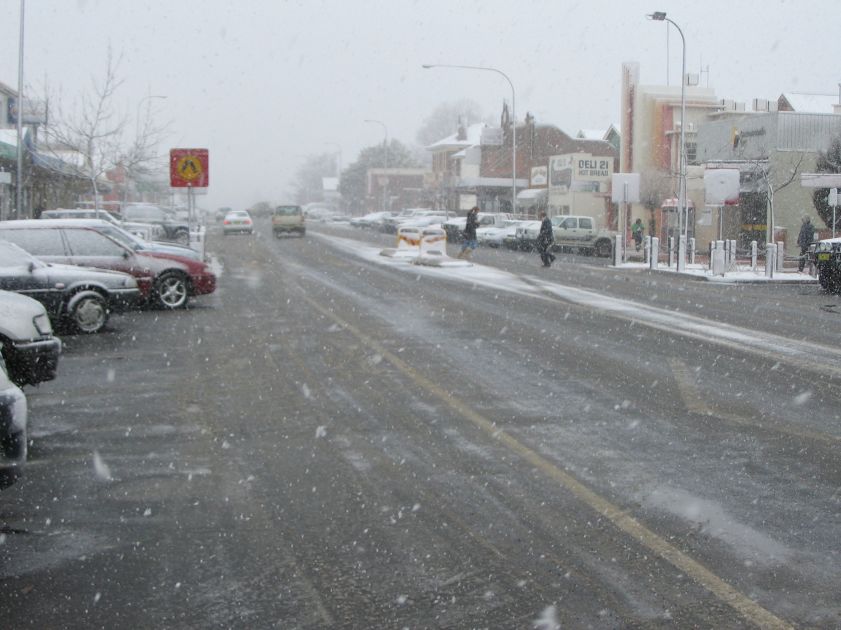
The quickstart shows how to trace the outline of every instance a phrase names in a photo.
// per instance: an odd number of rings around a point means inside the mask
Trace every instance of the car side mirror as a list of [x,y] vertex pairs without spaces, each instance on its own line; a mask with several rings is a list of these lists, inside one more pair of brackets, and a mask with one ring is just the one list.
[[123,251],[123,258],[127,260],[130,256],[128,251]]
[[28,267],[29,273],[33,273],[36,267],[33,261],[30,261]]

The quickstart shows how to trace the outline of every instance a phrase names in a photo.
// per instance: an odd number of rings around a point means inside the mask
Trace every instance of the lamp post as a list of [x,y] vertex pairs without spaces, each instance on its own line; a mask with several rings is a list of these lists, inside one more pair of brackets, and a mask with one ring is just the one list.
[[24,60],[24,26],[25,0],[20,0],[19,49],[18,84],[16,126],[17,147],[16,192],[16,218],[23,218],[23,131],[22,127],[23,111],[23,82]]
[[688,213],[686,205],[686,167],[685,144],[685,115],[686,101],[685,96],[686,74],[686,46],[684,34],[677,23],[667,17],[666,12],[655,12],[646,16],[648,19],[656,21],[665,21],[673,25],[677,30],[680,35],[682,42],[682,63],[681,86],[681,117],[679,163],[679,221],[683,220],[682,234],[688,238]]
[[512,108],[511,112],[512,128],[512,212],[516,212],[516,119],[515,102],[516,98],[513,83],[507,74],[498,69],[489,67],[444,64],[425,64],[421,67],[425,69],[438,68],[451,68],[486,71],[497,73],[505,78],[508,82],[512,92]]
[[[372,119],[365,119],[364,122],[367,123],[378,124],[383,128],[384,134],[384,169],[388,170],[388,129],[383,121]],[[388,177],[385,173],[384,178],[385,182],[383,186],[383,193],[382,210],[387,212],[388,186]]]

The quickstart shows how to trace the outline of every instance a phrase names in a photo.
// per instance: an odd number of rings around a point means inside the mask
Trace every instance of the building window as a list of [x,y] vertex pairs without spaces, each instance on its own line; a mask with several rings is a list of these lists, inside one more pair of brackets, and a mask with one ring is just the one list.
[[697,164],[697,142],[685,142],[686,158],[688,164]]

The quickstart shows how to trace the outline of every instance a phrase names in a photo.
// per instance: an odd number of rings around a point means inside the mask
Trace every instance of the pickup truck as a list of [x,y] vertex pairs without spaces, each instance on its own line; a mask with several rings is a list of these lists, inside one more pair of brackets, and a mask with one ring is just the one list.
[[[447,235],[448,242],[453,243],[460,242],[464,239],[462,234],[466,226],[466,216],[452,218],[441,224]],[[502,227],[506,221],[514,219],[513,215],[509,213],[495,213],[479,212],[477,216],[479,228]]]
[[[554,249],[559,250],[568,249],[594,254],[601,257],[609,257],[612,251],[615,233],[609,231],[596,228],[595,221],[591,216],[560,215],[551,218],[555,242]],[[525,249],[533,249],[538,235],[540,226],[539,222],[524,229],[520,239],[520,248]]]
[[841,293],[841,238],[820,240],[814,247],[813,260],[817,270],[819,283],[824,290],[834,293]]

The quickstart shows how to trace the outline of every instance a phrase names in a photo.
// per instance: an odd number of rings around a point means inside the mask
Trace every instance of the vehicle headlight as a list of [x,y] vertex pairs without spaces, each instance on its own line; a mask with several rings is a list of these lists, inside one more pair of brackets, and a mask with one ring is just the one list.
[[37,331],[42,335],[49,335],[52,333],[52,329],[50,321],[46,313],[42,313],[33,317],[33,323]]

